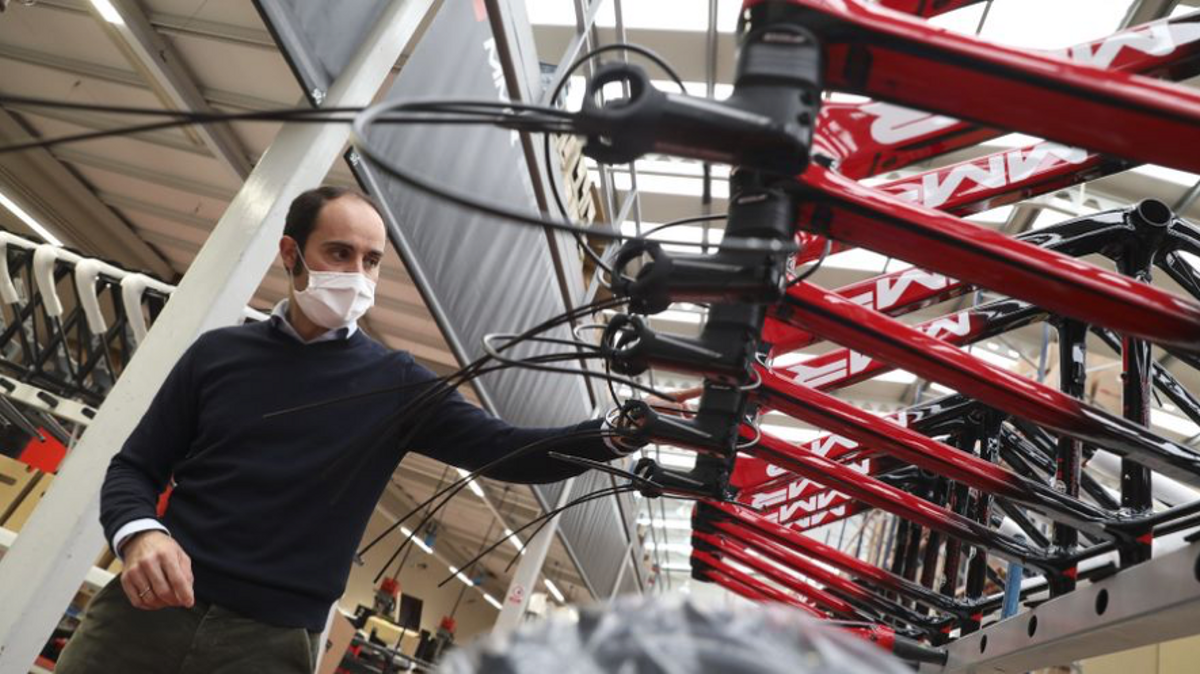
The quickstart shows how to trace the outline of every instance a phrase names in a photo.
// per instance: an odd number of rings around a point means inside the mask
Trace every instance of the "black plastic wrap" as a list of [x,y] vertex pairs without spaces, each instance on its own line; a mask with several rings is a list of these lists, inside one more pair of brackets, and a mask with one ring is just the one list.
[[912,669],[874,645],[781,605],[714,609],[702,608],[691,602],[679,603],[660,599],[630,599],[583,610],[577,623],[557,618],[522,627],[509,637],[486,637],[448,654],[439,670],[439,674],[704,674],[911,674]]

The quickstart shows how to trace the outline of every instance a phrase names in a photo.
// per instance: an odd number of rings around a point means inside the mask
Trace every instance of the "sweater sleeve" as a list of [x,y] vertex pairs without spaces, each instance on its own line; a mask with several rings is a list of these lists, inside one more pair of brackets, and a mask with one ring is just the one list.
[[[587,471],[584,467],[550,458],[547,454],[553,452],[605,462],[620,457],[599,434],[604,423],[602,419],[589,420],[576,425],[553,428],[517,428],[469,403],[455,390],[413,415],[400,431],[404,448],[464,469],[473,471],[503,456],[512,456],[511,460],[499,464],[485,473],[487,477],[504,481],[533,484],[558,481]],[[436,375],[408,356],[406,385],[414,398],[434,388],[447,391],[436,382]],[[525,452],[523,448],[533,443],[576,434],[584,436],[557,442],[547,442],[536,450]]]
[[198,395],[194,373],[200,339],[184,353],[170,372],[137,426],[110,463],[101,491],[101,523],[110,546],[114,543],[114,536],[124,525],[139,519],[157,519],[156,507],[159,496],[166,486],[176,464],[186,456],[195,435]]

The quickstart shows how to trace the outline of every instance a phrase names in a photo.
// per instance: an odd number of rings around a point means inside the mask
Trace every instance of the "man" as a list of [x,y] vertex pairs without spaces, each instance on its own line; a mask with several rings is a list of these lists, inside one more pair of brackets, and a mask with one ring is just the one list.
[[[322,187],[299,195],[289,209],[279,251],[290,279],[289,298],[276,307],[269,321],[215,330],[200,336],[173,368],[143,419],[110,465],[102,491],[101,520],[112,548],[124,558],[125,571],[97,595],[55,669],[62,674],[89,672],[312,672],[317,642],[331,605],[343,592],[352,559],[376,503],[405,452],[411,450],[470,470],[537,440],[600,428],[599,420],[559,429],[519,429],[493,418],[455,394],[398,425],[394,422],[406,405],[436,384],[436,377],[406,353],[388,350],[359,331],[355,322],[371,304],[386,243],[383,221],[367,197],[341,188]],[[608,462],[619,454],[597,436],[508,461],[488,476],[519,482],[557,481],[582,470],[546,457],[546,451],[558,451]],[[271,413],[371,391],[378,393],[291,414]],[[156,500],[169,482],[175,484],[164,517],[156,517]]]

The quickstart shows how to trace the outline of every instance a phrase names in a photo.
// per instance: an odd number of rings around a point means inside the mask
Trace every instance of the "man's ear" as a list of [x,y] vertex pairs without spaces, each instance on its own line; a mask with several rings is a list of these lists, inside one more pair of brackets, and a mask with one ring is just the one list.
[[287,235],[281,237],[279,246],[281,258],[287,272],[292,275],[296,275],[298,263],[298,245],[295,239]]

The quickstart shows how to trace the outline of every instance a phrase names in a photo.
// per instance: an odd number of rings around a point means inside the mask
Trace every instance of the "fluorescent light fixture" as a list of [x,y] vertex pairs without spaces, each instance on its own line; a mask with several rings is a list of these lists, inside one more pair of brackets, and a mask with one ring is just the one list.
[[1200,180],[1200,175],[1177,170],[1157,165],[1147,164],[1131,169],[1131,172],[1167,182],[1175,185],[1187,187],[1192,185]]
[[981,360],[1005,369],[1011,370],[1018,363],[1015,359],[1007,357],[998,353],[980,349],[975,349],[970,351],[971,355]]
[[[1038,49],[1060,49],[1077,43],[1102,37],[1112,32],[1122,19],[1129,3],[1099,2],[1092,0],[1058,0],[1048,3],[1038,0],[1009,0],[991,7],[980,34],[983,38],[1011,46]],[[969,35],[976,32],[984,7],[980,4],[945,14],[930,20],[931,24]],[[1029,16],[1038,16],[1039,22],[1029,22]]]
[[653,315],[654,319],[699,325],[703,322],[704,318],[703,314],[672,309],[668,309]]
[[1151,424],[1178,434],[1187,438],[1200,434],[1200,428],[1190,420],[1183,417],[1162,410],[1151,409]]
[[483,594],[484,599],[496,609],[498,610],[502,610],[502,605],[493,597],[490,594],[484,593]]
[[864,271],[877,274],[884,272],[885,267],[888,272],[900,271],[911,267],[913,265],[894,258],[890,259],[886,256],[863,249],[852,249],[831,255],[823,262],[822,267],[843,269],[857,271]]
[[659,551],[659,550],[678,553],[686,555],[690,555],[692,551],[692,545],[683,543],[671,543],[648,541],[645,544],[645,549],[653,551]]
[[666,519],[668,520],[656,519],[652,520],[648,518],[643,517],[638,519],[638,524],[658,527],[663,529],[684,530],[691,530],[692,526],[690,520],[686,520]]
[[[475,479],[471,479],[467,484],[467,487],[475,494],[482,499],[485,498],[485,494],[482,489],[477,483]],[[460,476],[465,479],[471,474],[470,472],[460,468],[457,469]]]
[[544,578],[544,584],[550,592],[559,603],[565,603],[565,597],[561,592],[549,578]]
[[[639,173],[637,183],[639,192],[700,197],[702,193],[703,181],[701,177],[655,175]],[[624,172],[613,172],[611,175],[615,189],[628,192],[632,186],[631,174]],[[711,182],[712,196],[716,199],[727,199],[729,195],[729,181],[716,179]],[[589,169],[589,175],[597,185],[600,181],[599,171]]]
[[510,544],[521,554],[525,554],[524,544],[520,538],[509,528],[505,526],[505,533]]
[[1031,146],[1042,142],[1042,138],[1016,133],[1012,133],[989,140],[981,144],[985,147],[991,147],[1007,149],[1021,148]]
[[111,4],[110,0],[91,0],[91,3],[106,22],[117,25],[125,25],[125,22],[115,7]]
[[1180,250],[1181,251],[1177,251],[1177,255],[1187,263],[1195,270],[1200,271],[1200,257],[1197,256],[1189,252]]
[[872,381],[902,384],[913,384],[916,380],[916,376],[909,372],[901,370],[892,370],[872,377]]
[[956,393],[955,391],[945,386],[935,382],[930,382],[929,387],[931,391],[945,395]]
[[406,527],[402,526],[401,525],[400,530],[403,535],[408,538],[421,549],[428,554],[432,554],[433,550],[418,536],[414,536],[412,531]]
[[661,450],[657,453],[653,452],[645,452],[644,455],[654,459],[661,465],[666,467],[681,468],[694,468],[696,460],[696,454],[674,453],[665,450]]
[[[698,33],[695,39],[700,39],[707,26],[707,12],[696,11],[696,0],[657,0],[653,2],[633,2],[623,5],[623,23],[626,28]],[[526,6],[530,22],[537,25],[575,26],[575,15],[572,4],[554,0],[528,0]],[[736,0],[718,0],[717,27],[719,32],[732,33],[735,29],[741,3]],[[614,3],[604,3],[597,12],[596,25],[603,28],[612,28],[615,24]]]
[[448,565],[448,569],[462,582],[467,585],[472,587],[476,584],[472,580],[463,573],[456,567],[452,565]]
[[47,242],[56,246],[63,246],[62,242],[56,237],[44,226],[2,192],[0,192],[0,204]]
[[823,433],[814,429],[807,429],[768,423],[765,422],[761,424],[761,429],[765,432],[769,433],[773,436],[789,442],[798,443],[808,442]]

